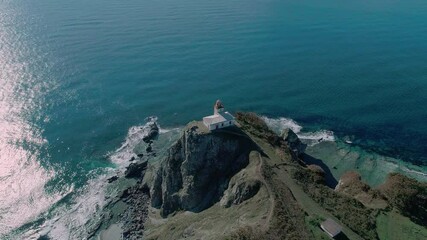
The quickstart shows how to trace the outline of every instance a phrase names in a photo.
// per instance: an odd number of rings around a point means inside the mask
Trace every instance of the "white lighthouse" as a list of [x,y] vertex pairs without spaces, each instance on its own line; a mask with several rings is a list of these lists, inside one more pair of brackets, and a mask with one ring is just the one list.
[[204,117],[203,120],[204,125],[210,130],[214,130],[231,126],[235,125],[235,120],[233,116],[228,112],[224,111],[224,106],[220,100],[217,100],[215,104],[214,105],[214,113],[213,115]]

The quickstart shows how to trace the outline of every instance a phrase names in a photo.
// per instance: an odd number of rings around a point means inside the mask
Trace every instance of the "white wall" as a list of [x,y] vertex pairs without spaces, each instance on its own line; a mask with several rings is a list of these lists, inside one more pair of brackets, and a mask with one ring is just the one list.
[[230,125],[230,121],[220,123],[212,124],[209,126],[209,130],[216,130],[217,128],[216,128],[218,125],[218,130],[219,129],[234,125],[234,120],[232,120]]

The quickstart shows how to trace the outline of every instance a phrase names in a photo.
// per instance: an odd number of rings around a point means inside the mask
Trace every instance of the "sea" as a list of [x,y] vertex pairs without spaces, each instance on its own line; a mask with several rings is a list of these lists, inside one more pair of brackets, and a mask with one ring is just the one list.
[[108,187],[107,178],[122,171],[129,162],[133,149],[147,132],[147,123],[155,121],[160,125],[164,148],[171,144],[185,124],[211,114],[214,102],[220,98],[229,112],[248,111],[259,113],[277,133],[290,126],[307,144],[312,160],[328,165],[337,179],[346,169],[360,169],[363,179],[378,186],[392,170],[427,182],[427,0],[214,0],[0,0],[0,239],[84,239],[102,215],[102,208],[114,190]]

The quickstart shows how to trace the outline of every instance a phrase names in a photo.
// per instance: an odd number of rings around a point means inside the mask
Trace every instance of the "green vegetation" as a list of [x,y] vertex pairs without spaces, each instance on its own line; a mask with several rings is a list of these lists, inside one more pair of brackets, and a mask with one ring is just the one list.
[[309,227],[309,229],[313,235],[315,239],[324,240],[330,240],[330,237],[326,235],[324,231],[320,228],[320,225],[325,219],[318,216],[307,216],[306,219],[306,223]]
[[252,135],[261,139],[267,140],[269,143],[275,146],[280,146],[284,145],[284,140],[275,134],[266,124],[259,116],[254,113],[248,112],[250,113],[238,112],[236,114],[236,119],[241,126],[240,126],[242,130]]
[[[237,119],[242,129],[249,134],[269,157],[268,161],[264,169],[264,175],[273,188],[279,185],[281,180],[288,188],[277,188],[275,216],[272,220],[272,229],[279,229],[290,224],[286,218],[290,212],[283,212],[292,201],[286,199],[281,205],[280,200],[286,196],[283,191],[291,189],[292,194],[306,213],[305,224],[315,239],[322,239],[324,236],[318,226],[321,216],[327,216],[321,212],[325,210],[342,223],[344,227],[348,227],[364,239],[425,239],[427,212],[427,185],[399,174],[391,174],[386,182],[378,189],[373,189],[359,178],[349,175],[348,183],[342,186],[341,192],[335,191],[324,185],[324,173],[316,166],[307,166],[290,153],[287,143],[270,130],[261,118],[253,113],[237,113]],[[299,209],[292,209],[293,214],[297,213]],[[350,234],[349,239],[358,237]],[[315,205],[309,201],[315,201],[319,206]],[[394,234],[393,231],[400,231],[400,234]],[[395,208],[398,212],[389,212]],[[392,238],[392,234],[401,237]],[[289,173],[291,180],[286,178]],[[308,196],[304,196],[299,189]],[[294,182],[299,186],[295,187]],[[298,230],[303,231],[304,227]],[[287,233],[287,230],[280,233]]]
[[378,236],[376,232],[376,216],[378,211],[366,208],[362,203],[352,198],[334,191],[326,186],[316,183],[314,174],[308,169],[299,168],[295,170],[293,177],[300,184],[305,192],[316,202],[362,237],[366,239],[378,239]]
[[418,225],[414,223],[408,218],[401,215],[394,211],[380,214],[377,218],[377,230],[380,240],[400,240],[405,239],[403,240],[427,239],[427,228]]
[[281,239],[277,237],[275,238],[268,238],[266,237],[264,232],[257,228],[250,226],[243,226],[245,227],[241,227],[231,234],[231,236],[225,238],[225,240],[265,240],[269,239],[273,240],[277,240]]
[[399,210],[401,214],[408,217],[413,221],[423,226],[427,226],[427,183],[421,183],[413,179],[407,177],[401,174],[395,173],[391,173],[385,183],[379,187],[380,191],[386,196],[389,203],[394,207]]

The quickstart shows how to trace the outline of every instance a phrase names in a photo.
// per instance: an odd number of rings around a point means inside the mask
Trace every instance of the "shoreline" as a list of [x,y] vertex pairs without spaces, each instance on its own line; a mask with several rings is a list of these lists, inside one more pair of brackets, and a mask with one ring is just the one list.
[[[427,165],[420,166],[408,161],[401,160],[390,156],[381,154],[381,151],[375,151],[350,141],[348,136],[341,138],[336,136],[334,132],[327,130],[318,129],[313,132],[304,132],[303,129],[311,129],[313,126],[302,126],[293,119],[283,117],[271,118],[263,116],[261,117],[275,133],[280,135],[285,129],[290,129],[294,131],[305,145],[305,152],[310,162],[317,163],[329,168],[326,171],[330,186],[336,185],[341,176],[347,171],[354,170],[359,172],[364,180],[372,186],[376,186],[384,182],[388,173],[397,172],[423,182],[427,182]],[[388,167],[383,170],[380,166]]]
[[328,167],[331,173],[335,179],[339,179],[346,171],[357,171],[361,175],[363,180],[367,182],[370,186],[375,187],[383,183],[386,179],[389,173],[399,173],[422,182],[427,182],[427,169],[417,166],[405,161],[389,157],[386,157],[373,152],[369,152],[362,148],[345,143],[340,140],[337,140],[333,142],[322,142],[317,145],[308,147],[307,148],[305,153],[312,158],[317,160]]

